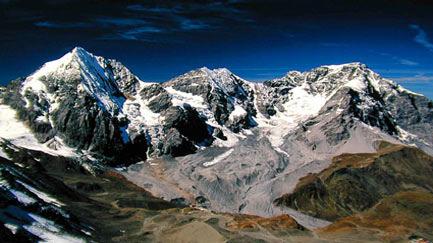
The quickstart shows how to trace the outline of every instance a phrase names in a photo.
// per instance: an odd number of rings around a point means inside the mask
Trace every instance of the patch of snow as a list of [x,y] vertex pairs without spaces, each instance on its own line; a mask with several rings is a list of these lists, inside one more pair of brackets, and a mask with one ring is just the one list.
[[285,134],[287,134],[302,122],[317,114],[326,102],[326,97],[319,94],[314,95],[306,91],[304,86],[294,87],[290,92],[290,99],[285,103],[282,106],[284,110],[277,110],[276,114],[268,119],[258,112],[256,119],[257,124],[258,122],[258,127],[262,128],[263,135],[267,137],[275,149],[283,144]]
[[358,77],[356,78],[355,78],[346,83],[345,87],[346,86],[349,87],[359,92],[363,92],[366,88],[367,87],[365,81],[361,78],[363,77]]
[[92,233],[83,229],[81,229],[81,233],[82,232],[87,235],[90,236],[92,235]]
[[10,107],[6,105],[0,104],[0,138],[3,138],[9,141],[13,144],[18,147],[22,147],[27,149],[41,151],[55,156],[76,157],[77,155],[73,149],[68,147],[64,145],[60,148],[56,150],[50,148],[45,144],[41,144],[34,136],[29,128],[21,121],[16,118],[16,111]]
[[[125,116],[130,120],[126,131],[129,135],[132,131],[143,132],[149,135],[150,131],[149,130],[150,128],[146,129],[145,127],[155,127],[160,125],[162,117],[159,113],[154,113],[148,106],[149,100],[144,100],[140,95],[138,91],[137,94],[131,99],[127,99],[124,103],[122,109],[123,114],[120,115]],[[144,88],[156,83],[154,83],[139,81],[139,89],[140,91]]]
[[291,90],[292,96],[290,100],[283,105],[284,109],[285,109],[284,114],[286,116],[293,122],[297,124],[302,121],[303,121],[312,116],[317,114],[326,102],[326,97],[319,94],[315,95],[309,93],[302,87],[297,87]]
[[403,129],[399,126],[397,126],[397,129],[400,135],[399,137],[404,141],[409,141],[409,140],[414,138],[418,136],[411,134],[413,133],[410,133]]
[[4,226],[10,230],[12,230],[10,231],[14,234],[16,234],[16,233],[19,228],[20,227],[14,224],[9,223],[5,223]]
[[26,205],[32,204],[36,202],[36,200],[26,194],[22,192],[11,188],[11,186],[6,180],[1,177],[0,178],[0,188],[2,188],[8,191],[20,202]]
[[136,99],[135,101],[129,100],[125,102],[123,107],[123,111],[127,116],[130,121],[127,130],[128,134],[132,129],[139,131],[145,126],[154,126],[160,124],[160,114],[155,113],[151,111],[148,107],[146,102],[140,99]]
[[120,172],[127,171],[127,167],[123,166],[119,167],[116,167],[114,168],[115,170]]
[[290,154],[284,151],[280,148],[278,147],[274,147],[275,151],[277,151],[277,152],[282,154],[286,156],[286,157],[290,157]]
[[[123,105],[122,112],[119,116],[126,116],[129,121],[124,133],[123,134],[124,138],[129,137],[131,133],[136,133],[145,134],[147,142],[150,144],[157,144],[161,136],[162,130],[162,125],[164,118],[160,113],[156,113],[151,110],[148,105],[151,100],[143,99],[138,91],[135,96],[130,99],[126,100]],[[146,87],[156,83],[145,83],[140,80],[139,87],[139,91]],[[149,155],[148,150],[147,154]]]
[[255,134],[250,130],[243,130],[242,132],[243,134],[248,136],[253,135]]
[[418,96],[425,96],[423,95],[422,94],[411,91],[405,88],[400,85],[399,84],[397,89],[399,92],[403,92]]
[[22,227],[31,233],[39,237],[44,241],[41,242],[52,242],[67,243],[65,242],[72,243],[84,243],[85,241],[79,238],[62,232],[60,228],[52,221],[44,218],[35,214],[29,213],[28,216],[35,220],[31,225],[25,225]]
[[198,108],[207,109],[208,107],[203,98],[203,97],[189,93],[180,91],[177,90],[172,87],[166,87],[165,90],[170,94],[172,98],[172,102],[174,106],[180,106],[182,107],[185,103],[190,105],[195,108]]
[[50,75],[55,72],[66,64],[71,62],[73,58],[73,55],[71,51],[60,58],[56,60],[45,63],[42,67],[26,79],[24,83],[23,84],[23,91],[28,89],[29,88],[30,88],[34,91],[42,91],[47,92],[45,84],[41,81],[45,77]]
[[64,204],[58,201],[58,200],[43,192],[38,190],[31,186],[21,181],[17,180],[18,183],[22,185],[28,190],[33,193],[41,199],[47,203],[53,204],[59,207],[64,206]]
[[229,156],[234,150],[235,149],[229,149],[229,150],[216,157],[211,161],[205,162],[203,164],[204,167],[208,167],[216,164],[220,162]]
[[149,161],[149,165],[154,166],[158,165],[158,163],[156,163]]
[[9,190],[15,197],[18,201],[26,205],[30,205],[31,204],[36,203],[36,200],[24,193],[23,192],[12,189],[9,189]]
[[380,77],[380,76],[374,73],[369,70],[368,71],[368,77],[369,83],[373,86],[375,90],[379,92],[384,91],[386,86],[390,86],[389,85],[386,81],[385,84]]
[[47,123],[49,122],[49,119],[44,115],[42,115],[38,117],[35,119],[36,122]]
[[102,58],[93,55],[81,48],[75,48],[72,52],[75,57],[76,62],[78,62],[83,84],[85,89],[96,98],[102,104],[104,108],[112,114],[117,107],[122,107],[123,103],[126,99],[122,96],[117,96],[115,95],[118,91],[114,83],[114,74],[111,72],[106,72],[104,68],[105,64],[102,62]]
[[4,158],[8,160],[12,160],[3,150],[0,146],[0,157]]
[[347,63],[332,65],[325,65],[320,67],[325,67],[332,70],[339,71],[343,68],[345,67],[352,66],[352,67],[364,65],[359,62],[350,62],[352,63]]
[[230,113],[229,118],[229,120],[235,120],[237,118],[241,118],[246,116],[247,115],[247,111],[239,105],[237,105],[239,104],[235,105],[234,110]]
[[[216,139],[213,143],[213,146],[222,147],[231,147],[238,143],[239,140],[245,138],[245,136],[241,134],[236,134],[231,131],[225,127],[219,125],[214,116],[212,112],[209,108],[203,97],[189,93],[176,90],[172,87],[166,87],[165,89],[171,96],[173,105],[177,106],[181,106],[186,103],[190,105],[196,109],[200,115],[204,116],[207,120],[206,123],[210,126],[221,129],[227,138],[227,140]],[[228,82],[229,74],[223,69],[219,69],[215,70],[208,70],[213,78],[213,88],[217,85],[221,86],[222,82]],[[237,105],[234,112],[231,117],[233,117],[239,115],[245,111],[242,107]],[[215,80],[218,76],[215,72],[221,72],[226,74],[224,80]],[[206,69],[202,68],[201,70]]]

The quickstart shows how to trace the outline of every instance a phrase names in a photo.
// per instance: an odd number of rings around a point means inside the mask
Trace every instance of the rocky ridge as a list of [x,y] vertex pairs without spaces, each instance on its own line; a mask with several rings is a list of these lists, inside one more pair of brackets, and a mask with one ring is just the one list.
[[[89,151],[107,161],[125,159],[125,153],[134,161],[146,160],[147,156],[168,154],[176,156],[195,152],[198,147],[211,145],[217,138],[216,144],[224,144],[225,140],[239,140],[243,132],[255,127],[270,127],[270,139],[274,147],[280,148],[283,137],[298,126],[307,127],[313,124],[323,116],[330,117],[329,112],[337,112],[336,116],[350,116],[348,120],[355,118],[372,127],[377,127],[391,136],[408,139],[427,150],[433,139],[421,131],[430,126],[431,116],[430,112],[431,102],[423,96],[412,93],[390,81],[382,78],[362,64],[358,63],[320,67],[304,73],[291,71],[285,77],[258,84],[246,81],[223,68],[213,70],[202,68],[188,72],[164,83],[144,83],[118,61],[93,55],[81,48],[76,48],[59,59],[45,64],[37,71],[26,78],[12,82],[2,93],[3,102],[18,110],[18,117],[29,124],[39,141],[43,143],[55,138],[74,148]],[[186,121],[192,121],[198,129],[182,129]],[[332,132],[338,141],[346,135]],[[403,111],[403,104],[409,104]]]
[[[124,170],[124,175],[139,186],[145,187],[157,196],[189,204],[199,204],[215,210],[233,213],[246,213],[264,216],[281,215],[289,210],[269,203],[294,189],[298,180],[309,173],[319,172],[329,166],[333,157],[343,153],[357,153],[376,152],[378,140],[417,146],[427,153],[432,154],[433,133],[431,128],[433,103],[426,97],[409,91],[377,74],[361,63],[324,66],[305,72],[292,71],[282,78],[256,83],[247,81],[224,69],[199,68],[162,83],[143,82],[119,62],[90,54],[82,48],[76,48],[60,59],[47,63],[29,77],[13,81],[1,91],[2,110],[6,115],[0,121],[12,128],[18,128],[16,132],[2,131],[0,135],[18,146],[24,146],[54,154],[61,154],[77,158],[84,164],[93,166],[102,162],[114,166],[134,164]],[[322,226],[327,223],[290,211],[302,225]],[[32,131],[24,130],[28,126]]]

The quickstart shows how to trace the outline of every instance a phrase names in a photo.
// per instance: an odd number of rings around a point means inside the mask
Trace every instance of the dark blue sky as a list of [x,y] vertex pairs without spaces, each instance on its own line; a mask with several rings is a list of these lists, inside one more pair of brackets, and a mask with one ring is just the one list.
[[0,82],[4,84],[15,78],[28,75],[45,62],[59,57],[76,46],[81,46],[93,53],[121,61],[143,80],[164,81],[189,70],[204,66],[211,68],[226,67],[245,79],[254,80],[264,80],[281,76],[290,70],[307,70],[320,65],[360,61],[384,76],[394,79],[414,91],[424,93],[433,99],[433,4],[426,0],[367,0],[361,1],[349,0],[245,1],[239,0],[217,1],[143,1],[120,1],[44,0],[38,1],[0,0]]

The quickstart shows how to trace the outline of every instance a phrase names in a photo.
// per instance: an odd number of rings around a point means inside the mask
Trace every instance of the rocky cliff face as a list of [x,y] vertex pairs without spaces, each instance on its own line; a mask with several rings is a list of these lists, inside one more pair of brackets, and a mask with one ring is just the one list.
[[243,128],[247,129],[255,125],[253,118],[256,113],[254,106],[254,95],[253,91],[247,82],[236,76],[226,69],[220,69],[210,70],[207,68],[203,68],[186,73],[163,84],[164,86],[179,91],[191,94],[203,98],[204,102],[207,103],[208,108],[211,113],[207,118],[219,125],[227,127],[234,132],[238,132]]

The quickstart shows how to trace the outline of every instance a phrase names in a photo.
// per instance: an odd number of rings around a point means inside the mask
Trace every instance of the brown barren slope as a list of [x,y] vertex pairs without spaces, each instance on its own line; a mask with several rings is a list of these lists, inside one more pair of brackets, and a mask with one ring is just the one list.
[[377,240],[406,240],[410,237],[421,236],[432,241],[433,222],[433,158],[417,148],[381,142],[377,153],[365,154],[343,154],[334,158],[331,166],[317,174],[311,174],[301,179],[293,193],[284,195],[274,202],[279,205],[291,207],[313,216],[330,220],[336,223],[318,231],[319,235],[330,240],[354,239]]
[[433,240],[433,194],[420,190],[407,191],[399,192],[382,200],[372,208],[364,212],[343,218],[331,225],[318,231],[321,238],[330,240],[351,235],[362,239],[374,238],[386,241],[399,241],[414,238],[421,237],[425,239]]

